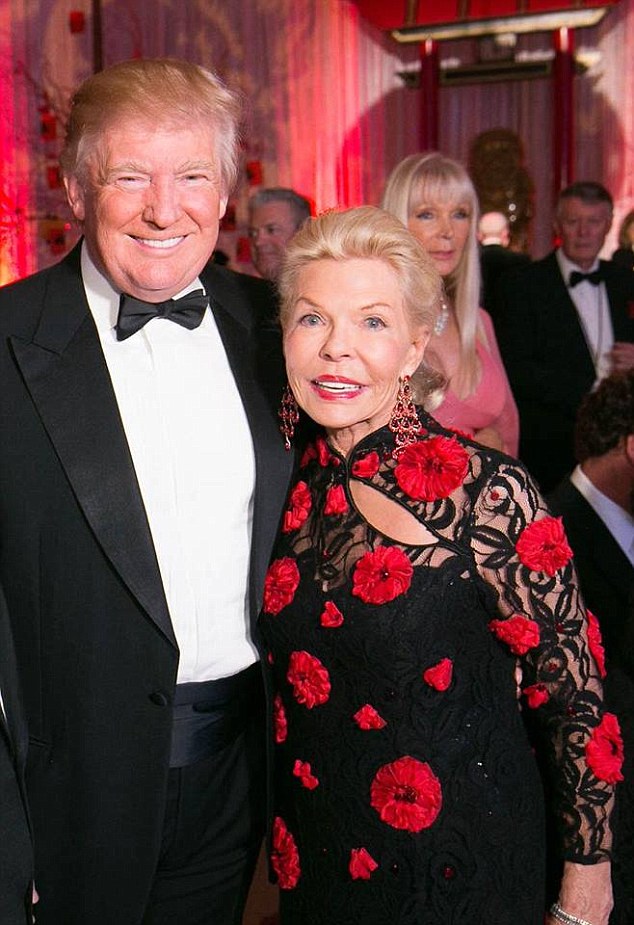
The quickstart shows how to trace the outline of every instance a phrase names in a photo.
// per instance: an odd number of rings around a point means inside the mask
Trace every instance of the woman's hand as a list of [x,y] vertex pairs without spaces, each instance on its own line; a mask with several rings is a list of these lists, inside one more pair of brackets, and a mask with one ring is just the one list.
[[478,442],[488,447],[498,450],[503,450],[503,442],[501,436],[498,431],[491,427],[486,427],[474,432],[474,439]]
[[[607,925],[613,904],[611,878],[611,864],[607,862],[587,865],[565,862],[558,902],[559,906],[566,912],[593,925]],[[550,914],[546,918],[546,925],[562,925],[559,921]]]

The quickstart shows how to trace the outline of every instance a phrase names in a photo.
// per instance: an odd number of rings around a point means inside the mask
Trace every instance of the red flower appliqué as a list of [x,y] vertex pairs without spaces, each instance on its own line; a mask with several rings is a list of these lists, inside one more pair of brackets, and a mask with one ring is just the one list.
[[377,870],[378,864],[364,847],[351,850],[349,865],[349,871],[352,879],[360,879],[369,880],[374,870]]
[[336,485],[328,489],[324,509],[324,515],[338,515],[348,512],[348,503],[345,496],[344,486],[340,485]]
[[329,699],[331,685],[328,671],[318,659],[305,651],[295,651],[290,654],[287,679],[292,686],[294,695],[297,701],[310,709],[323,704]]
[[396,480],[400,488],[413,499],[427,501],[431,501],[447,497],[460,485],[464,482],[468,469],[469,455],[456,439],[438,436],[409,445],[401,454],[394,471]]
[[307,485],[304,481],[299,481],[292,491],[289,500],[289,508],[285,511],[282,528],[282,532],[287,533],[299,528],[306,520],[310,512],[312,505],[312,499],[310,491]]
[[528,686],[523,690],[523,693],[526,698],[528,706],[533,709],[537,709],[549,700],[549,692],[545,685],[541,683],[536,683],[536,684]]
[[603,645],[599,621],[595,615],[589,610],[587,610],[588,628],[588,643],[590,651],[596,663],[601,678],[605,678],[606,674],[605,663],[605,653]]
[[315,443],[317,458],[322,467],[326,467],[329,463],[331,459],[331,453],[327,443],[323,437],[317,437]]
[[300,468],[304,467],[313,459],[317,459],[317,451],[315,446],[313,443],[309,443],[306,447],[300,461]]
[[389,764],[384,765],[378,770],[371,784],[371,804],[383,821],[394,828],[417,832],[430,827],[434,822],[442,806],[442,795],[440,783],[428,764],[407,755]]
[[605,713],[599,725],[593,730],[585,750],[587,764],[597,778],[611,784],[624,780],[621,771],[623,760],[623,744],[617,717],[611,713]]
[[281,889],[292,889],[296,886],[301,874],[299,855],[295,841],[292,835],[288,830],[284,821],[281,817],[276,817],[273,824],[272,842],[271,865],[278,878],[278,884]]
[[320,617],[321,626],[328,628],[336,628],[342,625],[344,621],[343,615],[337,606],[331,601],[325,601],[324,610]]
[[295,762],[293,770],[293,775],[299,779],[304,787],[311,790],[315,789],[319,784],[318,778],[312,774],[311,764],[297,759]]
[[373,477],[378,471],[380,464],[380,459],[377,451],[372,451],[354,462],[351,468],[351,474],[355,477],[360,479],[364,478],[368,479]]
[[299,584],[300,577],[296,563],[292,558],[286,557],[274,561],[270,566],[265,579],[263,609],[265,613],[276,615],[292,601]]
[[273,718],[275,741],[278,745],[286,741],[288,728],[287,719],[281,696],[277,694],[274,699],[273,708]]
[[410,561],[403,551],[395,547],[381,546],[374,551],[366,553],[360,558],[355,567],[353,577],[353,588],[352,593],[367,603],[376,604],[382,604],[392,600],[409,590],[413,574],[413,568]]
[[426,670],[423,674],[424,681],[429,685],[439,691],[446,691],[449,687],[451,683],[453,674],[453,663],[451,659],[447,658],[443,658],[440,662]]
[[539,625],[534,621],[519,614],[514,614],[506,620],[490,620],[489,627],[499,640],[507,644],[512,652],[517,655],[524,655],[530,649],[536,646],[539,642],[540,636]]
[[387,725],[386,721],[379,714],[374,707],[369,704],[366,704],[353,715],[353,719],[360,728],[365,731],[369,730],[380,729]]
[[561,568],[567,564],[572,555],[572,551],[567,541],[563,525],[562,518],[547,517],[526,526],[517,541],[515,548],[522,564],[534,571],[544,572],[551,577]]

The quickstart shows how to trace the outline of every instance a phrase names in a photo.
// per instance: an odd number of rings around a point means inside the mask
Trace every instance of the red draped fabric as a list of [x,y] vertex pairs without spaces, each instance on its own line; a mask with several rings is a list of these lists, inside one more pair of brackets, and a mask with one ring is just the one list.
[[[254,168],[235,196],[236,229],[224,230],[222,244],[238,268],[248,268],[239,245],[246,225],[246,203],[254,183],[292,186],[313,200],[317,209],[378,202],[386,176],[400,158],[418,149],[425,102],[422,92],[406,88],[397,72],[419,67],[419,47],[398,45],[363,17],[353,0],[203,0],[102,0],[104,64],[135,56],[176,55],[216,68],[232,85],[241,87],[246,103],[244,155]],[[69,216],[54,171],[69,92],[92,71],[91,17],[89,0],[1,0],[0,15],[0,280],[5,281],[52,262],[77,236],[63,227]],[[598,26],[576,32],[575,48],[594,52],[597,60],[584,75],[574,77],[575,175],[603,180],[615,196],[619,217],[634,206],[632,159],[634,143],[634,0],[621,0]],[[537,189],[532,241],[534,254],[540,257],[551,245],[552,132],[554,104],[549,80],[541,80],[440,87],[438,94],[438,148],[465,161],[473,138],[481,131],[502,126],[515,130],[523,140],[528,168]],[[441,64],[452,58],[467,60],[475,53],[469,42],[445,42],[440,47]],[[523,36],[528,53],[552,48],[551,36]],[[84,11],[85,31],[70,31],[70,15]],[[455,4],[474,11],[485,3]],[[397,0],[401,12],[407,0]]]

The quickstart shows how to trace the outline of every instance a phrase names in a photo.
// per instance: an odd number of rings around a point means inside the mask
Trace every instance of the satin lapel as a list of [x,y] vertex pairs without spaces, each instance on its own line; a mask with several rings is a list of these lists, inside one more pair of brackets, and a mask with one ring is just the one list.
[[[213,278],[205,280],[207,291],[211,293],[212,309],[245,410],[253,439],[256,467],[256,481],[253,518],[250,600],[252,619],[256,618],[261,605],[264,578],[268,565],[291,475],[294,455],[285,451],[279,430],[275,407],[276,396],[272,394],[272,384],[266,381],[265,370],[259,365],[257,334],[244,322],[250,313],[245,311],[244,296],[239,287],[229,278]],[[230,443],[228,445],[227,462],[230,466]]]
[[176,645],[146,515],[108,372],[94,324],[87,305],[78,270],[71,259],[54,270],[39,328],[30,344],[13,338],[14,353],[28,388],[82,510],[104,552],[140,604],[172,644]]

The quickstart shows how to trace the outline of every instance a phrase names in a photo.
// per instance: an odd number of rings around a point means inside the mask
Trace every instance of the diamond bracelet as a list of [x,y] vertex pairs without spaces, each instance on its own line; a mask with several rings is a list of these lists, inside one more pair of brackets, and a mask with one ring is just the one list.
[[549,911],[551,916],[564,925],[592,925],[588,921],[567,912],[557,903],[553,903]]

